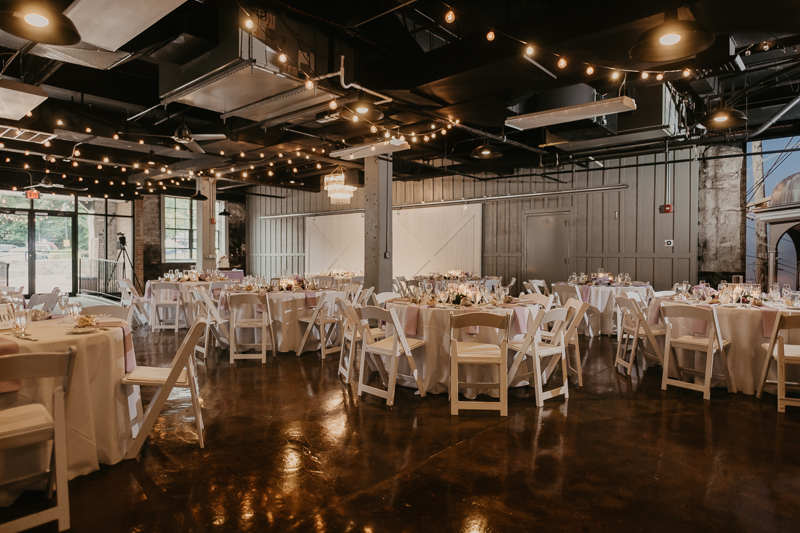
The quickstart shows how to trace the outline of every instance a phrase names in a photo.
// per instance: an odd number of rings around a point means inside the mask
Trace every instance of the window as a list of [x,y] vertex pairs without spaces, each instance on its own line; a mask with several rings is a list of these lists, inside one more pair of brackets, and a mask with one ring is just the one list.
[[[186,198],[164,196],[163,202],[164,240],[163,245],[165,262],[193,262],[196,258],[196,242],[197,236],[196,217],[198,206],[197,202]],[[218,213],[225,209],[225,202],[218,201],[215,205],[215,210],[217,222],[215,229],[215,244],[217,257],[226,254],[227,246],[227,230],[225,217],[219,217]]]
[[164,196],[164,258],[166,262],[192,262],[195,258],[195,235],[196,229],[195,202],[187,198],[180,198]]

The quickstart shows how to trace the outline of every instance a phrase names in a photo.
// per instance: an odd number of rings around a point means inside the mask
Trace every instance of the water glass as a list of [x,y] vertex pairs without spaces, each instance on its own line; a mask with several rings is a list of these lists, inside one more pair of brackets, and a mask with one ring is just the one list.
[[69,294],[67,293],[61,292],[63,293],[59,293],[58,300],[58,304],[62,314],[63,315],[67,306],[69,302]]
[[784,297],[784,298],[788,296],[788,295],[791,291],[791,285],[789,284],[783,284],[782,287],[782,294]]
[[704,294],[704,290],[702,288],[698,287],[699,288],[693,288],[692,290],[692,294],[695,300],[700,300]]
[[735,285],[740,285],[743,283],[744,279],[742,275],[736,275],[732,276],[732,283]]
[[25,336],[25,331],[27,327],[28,323],[28,311],[24,309],[17,309],[14,313],[14,322],[19,331],[19,336]]

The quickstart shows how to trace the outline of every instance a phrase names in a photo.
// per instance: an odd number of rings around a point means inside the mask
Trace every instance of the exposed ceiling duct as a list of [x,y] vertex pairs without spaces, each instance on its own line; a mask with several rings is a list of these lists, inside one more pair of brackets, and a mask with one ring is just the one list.
[[5,79],[0,81],[0,118],[12,120],[20,120],[48,98],[48,93],[38,87]]
[[626,96],[601,100],[512,117],[505,121],[505,125],[520,130],[524,130],[589,119],[636,110],[636,101]]

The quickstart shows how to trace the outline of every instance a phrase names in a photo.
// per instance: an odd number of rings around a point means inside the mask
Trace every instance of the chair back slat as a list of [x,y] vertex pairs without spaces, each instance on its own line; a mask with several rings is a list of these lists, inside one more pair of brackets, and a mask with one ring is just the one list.
[[553,305],[554,295],[550,295],[548,296],[537,292],[533,292],[535,293],[523,294],[519,299],[526,303],[530,302],[534,303],[538,305],[548,311]]
[[466,313],[455,314],[451,316],[451,329],[459,329],[477,326],[483,326],[498,329],[507,329],[509,321],[509,315],[505,313],[501,314],[497,314],[485,312],[468,312]]
[[575,334],[578,327],[589,308],[589,302],[583,302],[573,299],[569,299],[563,308],[574,310],[573,314],[569,317],[567,325],[565,324],[566,329],[564,337],[565,341],[569,342]]
[[665,318],[685,318],[704,321],[710,324],[713,322],[713,316],[712,309],[699,307],[683,304],[675,304],[673,305],[663,305],[661,309],[662,316]]
[[74,346],[70,346],[68,352],[54,352],[19,354],[0,356],[0,374],[3,380],[14,380],[43,378],[66,377],[70,376],[73,366],[74,357],[78,349]]

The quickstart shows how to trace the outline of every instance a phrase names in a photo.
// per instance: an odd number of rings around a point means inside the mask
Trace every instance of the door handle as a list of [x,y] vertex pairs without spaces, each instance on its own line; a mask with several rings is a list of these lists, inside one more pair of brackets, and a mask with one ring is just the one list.
[[27,262],[29,259],[29,252],[25,252],[25,261]]

